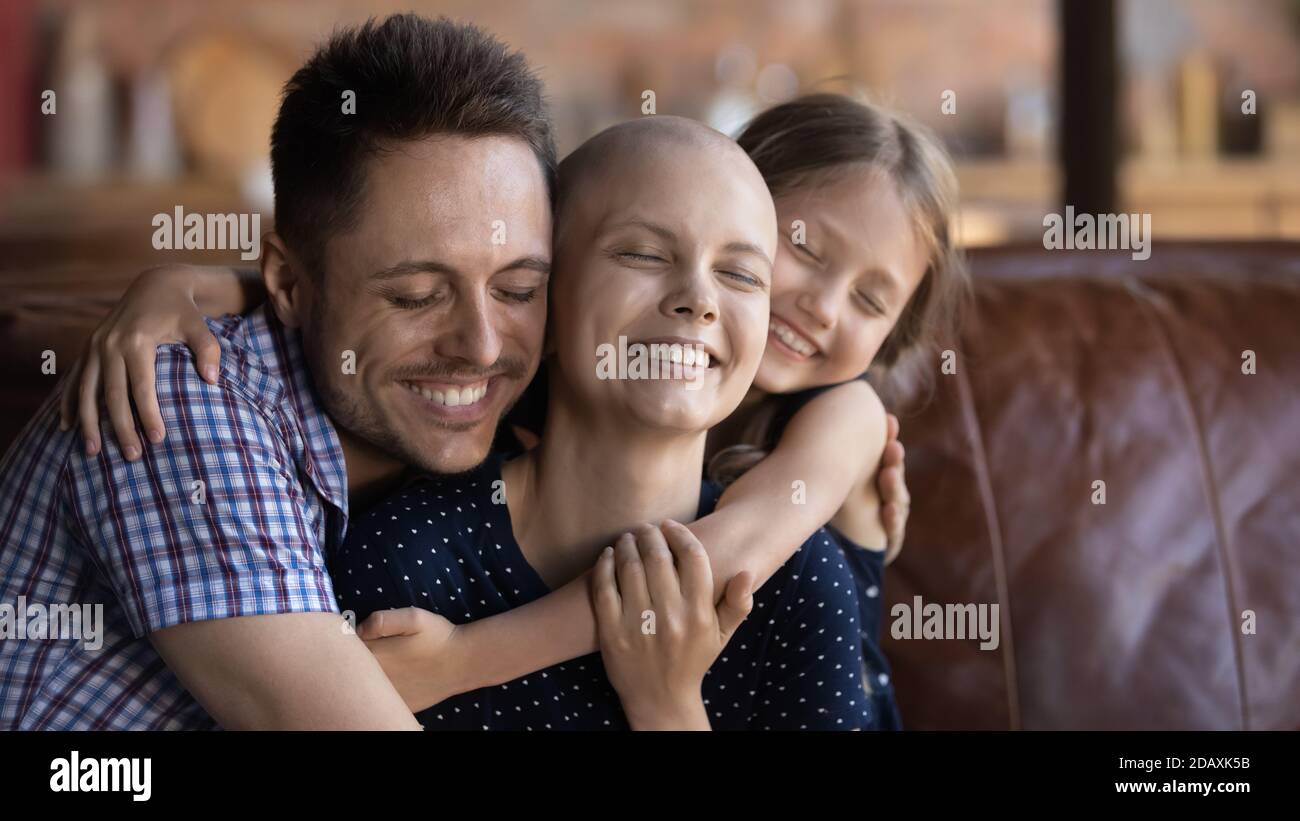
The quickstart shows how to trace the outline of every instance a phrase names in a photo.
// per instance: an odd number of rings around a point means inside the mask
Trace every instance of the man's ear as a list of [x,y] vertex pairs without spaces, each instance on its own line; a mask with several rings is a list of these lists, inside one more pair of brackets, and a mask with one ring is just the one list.
[[261,272],[268,297],[279,319],[286,327],[299,328],[302,323],[302,313],[306,308],[303,289],[308,285],[304,280],[307,275],[293,260],[282,238],[273,231],[263,235]]

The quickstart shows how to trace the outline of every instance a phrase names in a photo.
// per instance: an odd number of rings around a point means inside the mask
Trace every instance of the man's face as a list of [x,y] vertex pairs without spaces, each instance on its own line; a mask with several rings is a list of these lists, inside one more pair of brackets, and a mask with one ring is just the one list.
[[537,369],[545,326],[552,218],[545,181],[536,157],[522,140],[505,137],[467,138],[448,136],[398,144],[368,160],[356,227],[330,239],[326,247],[327,273],[308,285],[303,335],[312,374],[329,414],[344,434],[356,437],[404,463],[430,472],[451,473],[470,469],[486,458],[499,419],[520,395]]

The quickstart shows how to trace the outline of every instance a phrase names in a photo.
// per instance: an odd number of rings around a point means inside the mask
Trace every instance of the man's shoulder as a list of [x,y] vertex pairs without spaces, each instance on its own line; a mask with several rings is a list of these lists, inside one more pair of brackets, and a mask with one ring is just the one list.
[[221,393],[223,401],[247,402],[268,411],[278,410],[292,390],[295,369],[305,368],[298,334],[277,322],[269,308],[264,306],[244,315],[229,315],[207,319],[207,324],[221,347],[220,369],[216,386],[208,384],[198,372],[193,352],[185,343],[167,343],[159,346],[155,362],[156,388],[160,401],[211,398],[214,386]]

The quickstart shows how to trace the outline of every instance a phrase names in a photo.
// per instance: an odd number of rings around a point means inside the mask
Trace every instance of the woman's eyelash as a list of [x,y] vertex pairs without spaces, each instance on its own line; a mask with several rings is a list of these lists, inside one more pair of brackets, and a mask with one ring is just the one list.
[[646,262],[658,262],[663,260],[659,257],[635,252],[620,252],[616,255],[623,258],[629,258],[637,261]]
[[732,271],[720,271],[720,273],[738,280],[742,281],[751,286],[758,287],[762,285],[762,281],[757,278],[750,275]]

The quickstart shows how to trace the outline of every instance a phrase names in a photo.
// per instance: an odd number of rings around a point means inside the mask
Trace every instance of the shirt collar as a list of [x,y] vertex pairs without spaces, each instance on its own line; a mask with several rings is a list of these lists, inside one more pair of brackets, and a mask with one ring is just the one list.
[[247,317],[250,339],[259,357],[278,378],[300,424],[307,460],[303,468],[322,496],[347,516],[348,508],[346,465],[340,440],[314,386],[303,349],[300,331],[283,326],[268,302],[253,311]]

